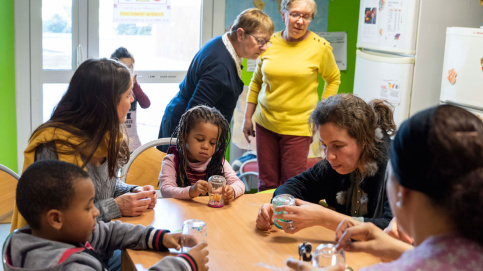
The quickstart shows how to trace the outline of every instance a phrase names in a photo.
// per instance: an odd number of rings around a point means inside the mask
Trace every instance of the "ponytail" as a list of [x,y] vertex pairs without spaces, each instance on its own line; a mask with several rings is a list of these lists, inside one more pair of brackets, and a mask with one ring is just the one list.
[[386,101],[378,99],[374,99],[368,103],[374,110],[376,115],[377,121],[377,126],[382,129],[390,136],[394,135],[396,132],[396,124],[394,123],[393,112],[393,106]]

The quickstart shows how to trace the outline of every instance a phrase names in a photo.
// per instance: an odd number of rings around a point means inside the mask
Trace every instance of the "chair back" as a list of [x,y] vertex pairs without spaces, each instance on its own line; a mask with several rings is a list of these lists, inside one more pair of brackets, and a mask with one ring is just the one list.
[[10,223],[12,218],[13,211],[15,199],[16,187],[19,179],[19,175],[14,172],[7,167],[0,164],[0,186],[3,190],[0,196],[0,223]]
[[240,171],[239,169],[240,174],[238,177],[244,182],[245,186],[245,190],[247,194],[254,193],[258,192],[258,165],[257,158],[256,158],[245,161],[240,167]]
[[163,159],[166,155],[166,153],[162,152],[155,148],[156,146],[163,145],[172,145],[176,144],[176,139],[166,138],[163,138],[154,140],[144,144],[136,149],[131,155],[129,160],[122,172],[126,175],[126,183],[140,186],[151,185],[156,189],[160,189],[158,179]]

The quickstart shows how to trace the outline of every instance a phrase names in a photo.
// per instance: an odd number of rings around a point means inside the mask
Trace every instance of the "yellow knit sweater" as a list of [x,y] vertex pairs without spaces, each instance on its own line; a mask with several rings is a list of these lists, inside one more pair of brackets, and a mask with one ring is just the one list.
[[271,131],[279,134],[301,136],[312,136],[308,123],[309,117],[318,101],[317,88],[319,83],[318,74],[326,81],[322,99],[337,94],[340,83],[340,72],[335,61],[330,43],[313,32],[305,40],[298,42],[287,42],[281,36],[281,32],[276,32],[271,39],[271,46],[257,59],[257,66],[250,85],[247,101],[258,105],[254,114],[254,120],[263,127]]

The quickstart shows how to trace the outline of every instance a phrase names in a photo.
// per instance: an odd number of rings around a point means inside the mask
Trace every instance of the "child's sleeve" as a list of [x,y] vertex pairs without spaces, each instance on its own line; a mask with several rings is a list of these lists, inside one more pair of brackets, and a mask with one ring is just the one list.
[[245,186],[243,182],[239,179],[229,163],[225,160],[224,161],[224,171],[225,179],[227,180],[227,184],[231,186],[234,190],[235,194],[235,198],[236,198],[244,194],[245,190]]
[[142,108],[149,108],[151,103],[148,97],[143,91],[140,86],[138,82],[136,82],[133,87],[133,92],[135,96],[136,99]]
[[167,154],[163,160],[159,177],[159,181],[160,189],[162,197],[167,198],[190,199],[189,192],[190,186],[186,187],[178,187],[176,180],[176,171],[174,157],[176,157],[172,154]]
[[168,230],[163,230],[155,229],[152,227],[145,227],[141,225],[134,225],[117,220],[106,223],[101,221],[96,224],[96,229],[93,233],[89,242],[96,251],[112,251],[118,249],[124,249],[128,248],[135,249],[148,249],[162,251],[166,251],[168,250],[163,244],[163,240],[164,234],[168,233]]
[[[90,244],[97,252],[111,251],[117,249],[125,249],[127,248],[140,250],[145,249],[161,251],[169,251],[163,244],[163,239],[165,234],[171,232],[167,230],[156,229],[152,227],[145,227],[141,225],[133,225],[128,223],[124,223],[120,221],[112,221],[108,223],[98,222],[96,229],[91,237]],[[176,257],[169,256],[164,258],[148,270],[158,270],[162,271],[175,270],[180,270],[193,271],[197,270],[197,265],[193,258],[187,254],[180,254]]]
[[148,270],[153,271],[172,271],[170,270],[177,271],[179,270],[184,271],[196,271],[198,270],[197,265],[194,259],[188,254],[180,254],[176,257],[170,256],[165,257],[154,265]]

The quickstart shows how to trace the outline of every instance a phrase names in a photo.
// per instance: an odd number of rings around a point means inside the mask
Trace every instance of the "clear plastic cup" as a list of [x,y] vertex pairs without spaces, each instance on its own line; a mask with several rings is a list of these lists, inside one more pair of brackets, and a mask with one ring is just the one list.
[[[295,199],[292,195],[288,194],[280,194],[273,198],[272,201],[273,208],[274,214],[280,214],[282,213],[287,214],[287,212],[277,212],[275,211],[276,207],[288,205],[289,206],[295,206]],[[282,227],[276,222],[279,220],[285,222],[293,222],[290,220],[274,219],[274,224],[277,228],[282,229]]]
[[345,255],[343,250],[336,251],[335,245],[331,244],[320,244],[313,253],[312,264],[313,267],[328,267],[337,265],[341,264],[345,266]]
[[207,233],[207,226],[205,222],[197,219],[192,219],[184,221],[182,228],[181,239],[181,253],[187,253],[189,249],[202,242],[206,241]]

